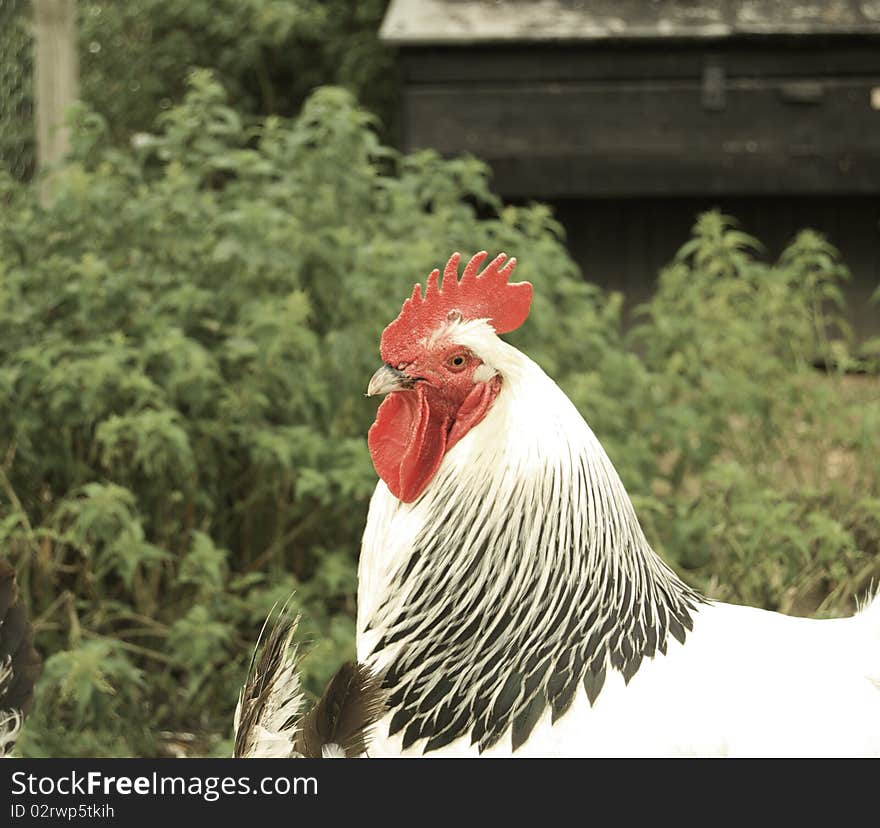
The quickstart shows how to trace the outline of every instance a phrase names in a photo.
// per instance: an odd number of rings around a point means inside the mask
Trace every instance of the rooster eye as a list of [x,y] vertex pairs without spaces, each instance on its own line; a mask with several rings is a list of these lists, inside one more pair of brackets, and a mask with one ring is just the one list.
[[462,354],[456,354],[447,360],[447,365],[451,370],[456,371],[463,369],[467,361],[466,355]]

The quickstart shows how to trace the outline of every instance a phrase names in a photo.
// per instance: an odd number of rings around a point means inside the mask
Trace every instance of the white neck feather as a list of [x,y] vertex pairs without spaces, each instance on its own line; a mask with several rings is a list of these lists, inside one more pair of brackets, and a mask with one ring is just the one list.
[[[489,745],[511,724],[517,727],[541,699],[564,712],[568,684],[595,677],[600,689],[606,666],[632,677],[643,657],[664,650],[668,632],[683,640],[698,596],[676,578],[648,545],[619,476],[590,428],[558,386],[533,361],[495,337],[471,328],[458,336],[502,376],[502,389],[485,419],[450,450],[421,498],[410,504],[400,503],[380,481],[372,501],[363,542],[359,575],[358,658],[387,673],[386,684],[398,709],[397,727],[409,726],[410,741],[425,736],[443,739],[478,720],[473,738]],[[452,711],[438,722],[433,717],[439,703]]]

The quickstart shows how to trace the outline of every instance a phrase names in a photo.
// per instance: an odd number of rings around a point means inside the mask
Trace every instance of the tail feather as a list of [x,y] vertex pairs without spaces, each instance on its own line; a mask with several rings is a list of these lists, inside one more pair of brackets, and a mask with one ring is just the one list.
[[295,755],[294,743],[305,701],[298,670],[298,648],[294,640],[300,616],[292,618],[283,613],[273,625],[265,642],[261,647],[265,624],[258,641],[245,684],[241,690],[234,718],[235,737],[234,758],[288,758]]
[[304,717],[297,741],[297,752],[306,757],[338,756],[340,751],[347,758],[360,757],[367,752],[370,733],[373,726],[381,715],[384,707],[380,683],[365,665],[347,661],[331,680],[321,698],[312,710]]
[[299,618],[292,619],[283,612],[272,626],[264,644],[258,643],[235,713],[234,758],[352,758],[366,754],[371,730],[384,708],[380,683],[365,666],[350,662],[345,663],[331,680],[321,698],[311,710],[305,713],[305,695],[300,681],[298,648],[294,641]]
[[24,719],[32,709],[34,698],[34,688],[41,671],[42,662],[33,645],[33,629],[21,600],[14,570],[6,560],[0,560],[0,757],[10,756]]

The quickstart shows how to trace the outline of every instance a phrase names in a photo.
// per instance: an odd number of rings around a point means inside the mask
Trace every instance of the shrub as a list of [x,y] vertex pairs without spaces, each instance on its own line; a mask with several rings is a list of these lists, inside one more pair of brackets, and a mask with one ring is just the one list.
[[[834,249],[814,231],[802,231],[772,266],[758,259],[759,242],[738,230],[732,220],[713,211],[700,217],[689,240],[659,278],[657,293],[644,308],[630,340],[641,357],[637,372],[620,371],[616,364],[627,357],[613,353],[609,370],[599,367],[595,395],[577,400],[588,413],[595,399],[602,407],[593,421],[636,495],[658,550],[716,598],[799,614],[833,614],[850,611],[880,574],[880,539],[878,535],[880,462],[880,389],[876,377],[845,373],[864,366],[850,354],[841,281],[849,277]],[[832,366],[826,375],[814,366]]]
[[35,165],[35,138],[34,134],[32,37],[30,30],[27,0],[4,0],[0,5],[0,168],[23,180],[31,176]]
[[186,78],[192,67],[212,68],[240,112],[263,115],[296,113],[313,88],[335,83],[352,91],[368,108],[386,118],[391,116],[396,93],[393,51],[379,42],[377,34],[389,0],[214,0],[131,0],[121,3],[87,0],[80,3],[79,24],[83,98],[121,133],[151,128],[155,112],[180,102],[186,90]]

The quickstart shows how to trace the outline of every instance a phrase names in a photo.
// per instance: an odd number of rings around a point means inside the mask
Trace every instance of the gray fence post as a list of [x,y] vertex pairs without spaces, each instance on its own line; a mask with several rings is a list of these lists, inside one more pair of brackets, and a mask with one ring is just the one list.
[[46,171],[59,163],[69,151],[69,131],[64,122],[67,109],[79,97],[78,51],[76,17],[76,0],[33,0],[35,39],[35,119],[38,169],[45,175],[41,184],[41,195],[44,200],[48,197],[51,186],[50,176],[45,176]]

